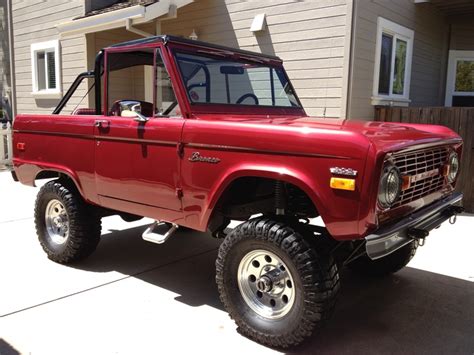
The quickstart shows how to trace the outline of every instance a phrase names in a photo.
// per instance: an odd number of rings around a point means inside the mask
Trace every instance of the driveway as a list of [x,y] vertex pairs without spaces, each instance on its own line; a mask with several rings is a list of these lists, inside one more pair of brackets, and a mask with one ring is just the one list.
[[[259,345],[239,335],[219,301],[214,279],[214,263],[219,242],[205,233],[180,232],[163,245],[155,245],[142,240],[140,236],[150,220],[127,223],[116,217],[105,218],[103,222],[103,238],[96,252],[89,259],[71,266],[56,265],[45,257],[36,239],[32,215],[36,189],[14,183],[8,173],[0,173],[0,354],[158,354],[175,353],[238,354],[273,353],[277,351]],[[463,215],[454,226],[447,224],[434,231],[409,266],[395,275],[381,280],[360,277],[346,270],[342,274],[342,289],[335,315],[322,330],[306,343],[292,352],[302,354],[376,354],[385,353],[432,354],[474,354],[474,241],[474,216]]]

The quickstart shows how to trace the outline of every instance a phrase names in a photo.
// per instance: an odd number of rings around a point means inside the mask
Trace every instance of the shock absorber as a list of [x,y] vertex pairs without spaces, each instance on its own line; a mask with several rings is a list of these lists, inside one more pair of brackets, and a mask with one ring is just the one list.
[[276,215],[285,215],[286,199],[286,194],[284,184],[282,181],[276,181],[275,184],[275,201]]

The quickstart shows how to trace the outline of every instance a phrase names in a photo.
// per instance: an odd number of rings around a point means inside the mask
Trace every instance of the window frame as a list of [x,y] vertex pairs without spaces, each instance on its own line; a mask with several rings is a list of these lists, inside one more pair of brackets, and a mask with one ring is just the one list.
[[[60,49],[59,40],[53,40],[44,42],[31,44],[31,55],[32,77],[32,96],[38,98],[61,98],[62,96],[60,56]],[[38,85],[39,74],[37,68],[38,62],[37,55],[40,51],[45,53],[45,76],[46,85],[48,85],[48,80],[47,76],[48,70],[47,58],[46,53],[54,52],[55,64],[55,70],[56,88],[52,89],[45,89],[39,90]]]
[[456,79],[457,65],[458,61],[474,61],[474,50],[449,50],[449,54],[447,74],[446,86],[445,107],[452,107],[453,96],[474,96],[474,92],[459,92],[455,90]]
[[[414,31],[406,27],[405,27],[381,17],[378,17],[377,22],[377,31],[374,72],[373,89],[372,104],[374,105],[383,103],[385,101],[396,102],[401,105],[407,105],[410,101],[410,94],[411,72],[413,56]],[[393,41],[391,58],[390,75],[389,94],[380,94],[379,91],[380,69],[381,61],[382,37],[384,33],[393,37]],[[407,43],[406,60],[404,83],[404,91],[403,95],[393,93],[393,79],[395,67],[396,47],[397,39],[403,40]]]
[[[283,66],[270,63],[259,63],[245,58],[232,56],[222,55],[215,53],[209,53],[202,51],[197,52],[186,49],[177,48],[172,51],[173,58],[176,64],[179,80],[181,81],[188,104],[193,108],[193,111],[197,111],[201,108],[211,107],[215,108],[220,107],[224,108],[226,107],[230,110],[234,109],[238,110],[240,108],[244,109],[263,110],[267,109],[274,110],[304,110],[303,106]],[[194,102],[191,98],[184,82],[184,76],[180,67],[178,58],[177,57],[178,54],[185,54],[205,57],[213,59],[227,59],[230,61],[243,62],[247,62],[250,64],[259,64],[263,67],[271,68],[274,70],[281,69],[285,79],[286,79],[296,101],[299,106],[284,106],[240,104],[231,103],[201,102]]]
[[[104,91],[103,97],[102,108],[105,116],[111,116],[109,104],[109,88],[110,70],[108,61],[111,54],[134,52],[138,51],[149,50],[153,53],[153,63],[152,67],[153,75],[151,83],[153,86],[152,90],[153,102],[153,115],[149,117],[150,119],[157,118],[167,118],[171,117],[176,118],[184,118],[182,107],[176,86],[175,86],[172,74],[167,63],[167,59],[165,55],[163,46],[150,45],[148,46],[142,46],[138,47],[132,46],[112,48],[106,49],[104,55],[104,66],[107,70],[104,70],[103,83],[102,83]],[[175,96],[179,110],[181,114],[177,116],[161,116],[156,114],[157,94],[158,87],[157,86],[157,61],[158,55],[160,56],[165,69],[170,77],[171,87]],[[143,85],[147,85],[146,80]]]

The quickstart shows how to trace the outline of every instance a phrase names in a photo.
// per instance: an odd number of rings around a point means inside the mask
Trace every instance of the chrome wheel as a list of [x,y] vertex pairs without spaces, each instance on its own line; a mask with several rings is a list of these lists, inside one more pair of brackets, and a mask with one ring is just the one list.
[[286,315],[291,309],[295,300],[295,294],[293,277],[282,259],[272,252],[265,250],[255,250],[246,254],[242,259],[239,265],[237,279],[240,292],[247,305],[260,316],[270,319],[277,319]]
[[66,210],[64,206],[58,199],[53,199],[47,203],[45,214],[45,218],[46,230],[51,241],[56,244],[60,245],[65,243],[69,235],[69,218],[67,214]]

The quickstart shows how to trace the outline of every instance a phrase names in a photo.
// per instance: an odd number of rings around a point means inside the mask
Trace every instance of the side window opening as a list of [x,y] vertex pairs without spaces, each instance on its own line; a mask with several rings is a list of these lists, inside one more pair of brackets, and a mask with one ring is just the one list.
[[114,52],[108,53],[107,58],[108,77],[107,78],[107,106],[109,115],[125,117],[135,117],[136,115],[133,111],[138,112],[147,117],[153,117],[168,116],[171,114],[178,114],[177,103],[171,83],[171,81],[163,62],[160,50],[150,49],[142,49],[140,50],[125,52]]

